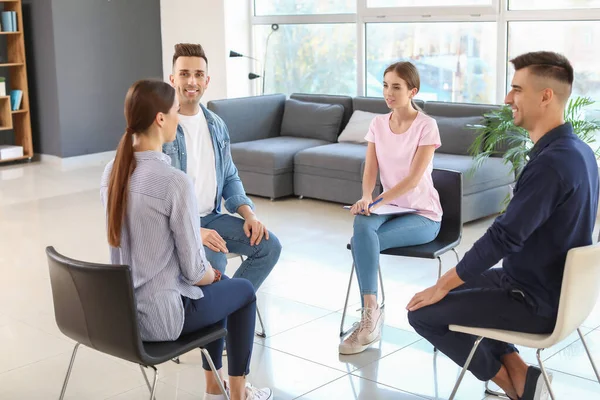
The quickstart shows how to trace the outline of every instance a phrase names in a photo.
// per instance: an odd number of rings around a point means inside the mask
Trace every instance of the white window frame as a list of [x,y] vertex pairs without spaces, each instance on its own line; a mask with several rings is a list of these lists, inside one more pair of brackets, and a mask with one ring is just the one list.
[[[515,21],[528,21],[532,22],[549,21],[600,21],[600,8],[582,9],[536,10],[508,10],[508,0],[492,0],[491,6],[401,7],[389,7],[383,8],[367,7],[367,0],[357,0],[357,13],[343,14],[289,15],[257,16],[251,15],[251,31],[255,25],[282,24],[320,24],[355,23],[357,35],[357,52],[356,56],[357,64],[357,96],[365,96],[366,64],[366,49],[365,39],[367,23],[388,22],[398,23],[407,22],[496,22],[497,33],[496,70],[496,104],[503,104],[506,92],[508,71],[509,64],[507,59],[508,47],[508,23]],[[254,13],[253,5],[250,11]],[[252,47],[255,53],[255,43]],[[253,37],[253,31],[249,34]]]

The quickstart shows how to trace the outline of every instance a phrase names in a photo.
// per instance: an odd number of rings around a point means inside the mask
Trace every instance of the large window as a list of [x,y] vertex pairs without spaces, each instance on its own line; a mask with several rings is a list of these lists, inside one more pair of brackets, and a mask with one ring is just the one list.
[[495,71],[496,50],[488,43],[495,43],[496,27],[494,22],[468,22],[458,23],[445,22],[441,23],[367,23],[366,36],[366,96],[381,96],[383,72],[388,65],[397,61],[411,61],[420,71],[421,88],[417,97],[426,100],[485,103],[494,103],[496,82]]
[[367,7],[420,7],[443,6],[458,6],[491,5],[493,0],[367,0]]
[[299,15],[322,14],[356,13],[356,0],[255,0],[255,15],[259,16],[272,15]]
[[[357,86],[356,63],[356,24],[301,24],[299,25],[279,25],[279,29],[272,34],[269,39],[266,61],[266,70],[265,93],[333,93],[343,95],[355,95]],[[272,31],[271,25],[256,25],[255,30],[255,46],[259,54],[264,54],[264,48],[267,41],[267,37]]]
[[[529,51],[548,50],[559,52],[565,55],[573,65],[575,73],[574,78],[573,95],[587,96],[600,101],[600,54],[596,47],[600,41],[600,21],[521,21],[508,23],[508,59]],[[507,82],[509,85],[513,74],[513,68],[508,68]],[[600,102],[594,106],[600,113]],[[600,119],[600,115],[595,116]]]
[[[421,81],[420,98],[430,100],[498,104],[503,102],[514,71],[509,60],[519,54],[539,50],[563,52],[573,64],[575,71],[574,95],[587,95],[598,102],[591,114],[600,118],[600,55],[595,47],[600,41],[600,0],[254,0],[253,56],[266,62],[265,93],[281,92],[287,94],[298,92],[362,96],[382,96],[382,72],[393,62],[404,60],[414,63],[420,72]],[[280,29],[271,34],[271,24],[278,24]],[[256,93],[260,93],[261,85],[256,84]],[[264,48],[270,33],[268,48]]]
[[579,9],[600,8],[600,0],[509,0],[509,10],[538,10]]

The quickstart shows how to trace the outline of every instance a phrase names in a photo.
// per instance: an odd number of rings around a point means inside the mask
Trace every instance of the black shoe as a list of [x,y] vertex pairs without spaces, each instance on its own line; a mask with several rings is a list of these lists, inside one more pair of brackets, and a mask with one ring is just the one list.
[[[545,400],[549,399],[549,392],[543,377],[541,370],[537,367],[529,366],[527,372],[525,386],[523,395],[519,398],[522,400]],[[552,375],[548,374],[550,382],[552,381]]]

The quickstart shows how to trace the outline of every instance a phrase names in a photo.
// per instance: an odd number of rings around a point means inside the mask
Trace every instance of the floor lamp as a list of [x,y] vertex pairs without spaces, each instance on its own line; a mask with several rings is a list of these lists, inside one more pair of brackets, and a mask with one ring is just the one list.
[[[262,88],[261,95],[264,95],[265,91],[266,66],[268,45],[270,37],[273,33],[279,29],[279,24],[271,24],[271,31],[266,38],[264,58],[264,63],[260,63],[262,62],[256,58],[239,53],[240,52],[230,51],[229,56],[230,58],[243,57],[251,59],[258,63],[262,68]],[[253,80],[261,77],[261,75],[256,74],[252,72],[248,74],[248,79]]]

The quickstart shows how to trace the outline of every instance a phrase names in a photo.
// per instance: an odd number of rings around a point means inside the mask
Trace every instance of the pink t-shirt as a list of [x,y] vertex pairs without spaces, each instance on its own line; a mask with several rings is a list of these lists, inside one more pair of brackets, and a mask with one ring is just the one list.
[[[381,181],[384,191],[388,191],[408,176],[412,162],[418,147],[425,145],[435,145],[436,150],[442,145],[436,120],[420,112],[409,128],[404,134],[394,134],[389,125],[390,113],[378,116],[373,119],[365,139],[375,144],[375,146]],[[402,195],[390,202],[395,205],[418,210],[418,214],[435,221],[441,221],[442,211],[438,192],[434,187],[432,178],[433,162],[431,161],[427,167],[416,188]]]

